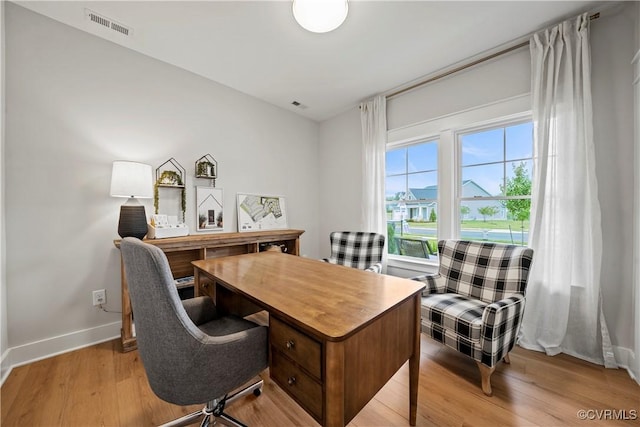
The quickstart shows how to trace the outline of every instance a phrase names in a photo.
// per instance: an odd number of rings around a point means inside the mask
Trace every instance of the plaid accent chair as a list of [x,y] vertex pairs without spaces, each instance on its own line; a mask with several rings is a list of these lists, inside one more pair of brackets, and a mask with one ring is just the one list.
[[474,359],[481,373],[483,393],[492,396],[490,377],[501,359],[509,363],[508,354],[514,347],[525,307],[525,292],[534,250],[525,247],[490,243],[452,240],[440,240],[438,244],[440,262],[438,274],[419,276],[412,279],[426,283],[426,288],[423,292],[421,314],[422,331],[434,339]]
[[378,273],[382,272],[382,258],[385,241],[385,237],[380,234],[369,232],[332,232],[330,235],[331,247],[331,256],[322,260],[326,262]]

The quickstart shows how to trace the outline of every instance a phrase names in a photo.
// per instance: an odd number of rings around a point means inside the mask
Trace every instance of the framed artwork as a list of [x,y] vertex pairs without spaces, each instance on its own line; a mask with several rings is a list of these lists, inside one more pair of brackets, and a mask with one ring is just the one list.
[[280,196],[262,195],[238,193],[237,198],[238,226],[238,231],[243,232],[264,230],[283,229],[288,228],[288,224],[286,210],[285,198]]
[[197,231],[223,231],[223,192],[221,188],[207,187],[203,187],[197,186],[196,192]]

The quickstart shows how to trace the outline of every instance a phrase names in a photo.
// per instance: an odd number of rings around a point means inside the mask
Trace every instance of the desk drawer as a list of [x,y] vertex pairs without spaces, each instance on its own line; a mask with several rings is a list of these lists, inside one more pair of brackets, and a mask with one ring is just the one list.
[[297,401],[317,420],[322,420],[322,388],[321,384],[301,370],[278,351],[272,347],[271,356],[270,374],[276,383]]
[[216,301],[215,288],[215,284],[207,278],[202,276],[200,276],[200,282],[199,295],[203,296],[205,295],[210,297],[214,302]]
[[322,379],[321,358],[321,344],[303,333],[275,318],[276,317],[270,316],[270,343],[293,361],[301,366],[318,379]]

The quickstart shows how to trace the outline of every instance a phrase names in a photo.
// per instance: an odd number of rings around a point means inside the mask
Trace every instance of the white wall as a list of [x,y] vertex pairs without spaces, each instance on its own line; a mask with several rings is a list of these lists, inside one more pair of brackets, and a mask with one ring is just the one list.
[[362,231],[362,225],[362,141],[360,119],[360,111],[357,106],[344,113],[323,122],[320,127],[320,151],[319,155],[320,169],[320,206],[326,207],[330,205],[331,209],[323,209],[323,213],[320,219],[319,236],[321,236],[319,241],[321,257],[328,257],[330,253],[329,233],[333,231]]
[[631,13],[635,18],[635,46],[636,50],[640,50],[640,3],[638,2],[634,2],[634,5],[631,7],[635,7],[635,12]]
[[388,100],[387,107],[388,130],[396,129],[409,125],[476,107],[492,102],[528,93],[530,89],[530,57],[528,48],[522,48],[466,70],[444,78]]
[[[6,3],[6,80],[7,124],[5,154],[8,335],[12,364],[119,334],[121,315],[101,312],[91,305],[91,290],[106,288],[109,309],[120,310],[119,252],[114,246],[120,204],[125,200],[108,197],[112,161],[118,159],[142,161],[156,167],[173,156],[187,169],[187,222],[195,235],[194,161],[208,152],[220,162],[217,186],[224,189],[226,231],[236,231],[236,192],[259,192],[286,196],[290,228],[306,229],[301,240],[301,253],[318,258],[318,124],[208,80],[36,14],[11,3]],[[152,201],[147,200],[147,214],[152,213]]]
[[[387,101],[387,121],[389,130],[398,128],[428,119],[474,107],[508,97],[520,95],[529,91],[530,82],[529,73],[529,54],[527,49],[522,49],[497,59],[477,66],[470,70],[442,80]],[[323,240],[331,231],[342,230],[361,230],[362,158],[362,140],[359,108],[355,107],[343,113],[321,123],[320,130],[320,202],[321,206],[335,206],[336,208],[324,213],[320,220],[320,246],[322,256],[328,256],[330,250],[328,237]],[[513,68],[525,72],[512,73]],[[405,273],[409,275],[417,272]]]
[[[635,126],[634,133],[635,158],[634,195],[634,251],[633,259],[634,269],[634,276],[633,280],[634,292],[635,325],[640,325],[640,3],[635,3],[635,13],[632,14],[635,18],[635,54],[633,62],[634,74],[634,84],[633,88],[635,96],[634,111],[634,122]],[[630,357],[629,366],[632,373],[638,383],[640,383],[640,328],[636,327],[633,351],[633,357]]]
[[4,204],[5,193],[4,188],[5,130],[5,27],[4,20],[5,2],[0,2],[0,97],[1,101],[0,116],[0,383],[4,380],[5,376],[8,372],[8,368],[1,362],[5,357],[8,346],[7,310],[6,262],[5,240],[6,233],[4,209],[5,203]]
[[[630,229],[632,223],[633,191],[633,101],[631,87],[632,81],[630,63],[633,56],[634,29],[630,11],[626,9],[612,16],[605,15],[592,23],[592,42],[594,121],[597,172],[604,238],[604,258],[602,276],[605,317],[619,355],[633,346],[633,334],[632,281],[632,239]],[[389,100],[387,104],[388,129],[392,130],[502,99],[528,93],[530,89],[530,66],[529,51],[525,48]],[[324,161],[323,168],[334,172],[324,183],[329,189],[339,188],[342,182],[355,179],[357,175],[344,169],[344,154],[360,152],[359,116],[350,111],[322,124],[322,135],[338,135],[332,139],[321,137],[321,148]],[[356,197],[348,205],[349,197],[343,197],[341,207],[345,215],[321,220],[320,229],[339,228],[357,223],[359,212],[355,205],[361,200]],[[393,273],[408,276],[418,271],[398,271]],[[332,193],[328,192],[324,196],[329,198]],[[629,3],[628,8],[637,6]]]

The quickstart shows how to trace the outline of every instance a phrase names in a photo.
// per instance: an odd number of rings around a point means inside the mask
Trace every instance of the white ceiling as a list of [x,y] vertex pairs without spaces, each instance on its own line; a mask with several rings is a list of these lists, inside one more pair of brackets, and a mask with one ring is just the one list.
[[[349,14],[344,24],[332,33],[320,34],[306,32],[293,19],[290,1],[15,1],[22,6],[77,28],[223,84],[232,88],[317,121],[322,121],[346,110],[377,93],[383,93],[475,55],[520,38],[572,15],[591,10],[602,2],[584,1],[469,1],[364,1],[350,0]],[[127,37],[91,22],[85,18],[85,8],[132,28],[132,35]],[[304,109],[290,105],[294,99],[308,108]]]

